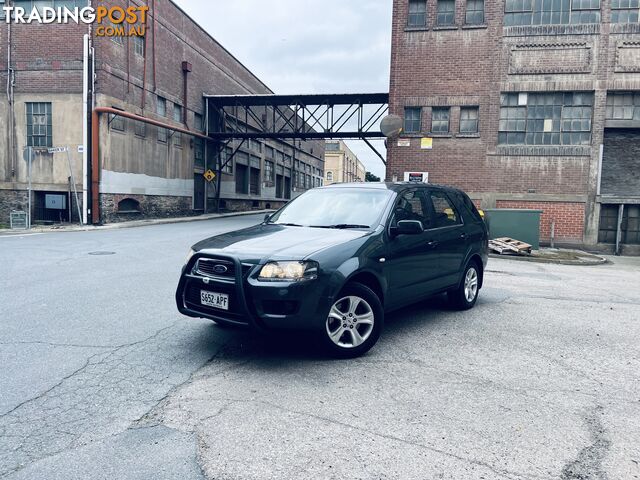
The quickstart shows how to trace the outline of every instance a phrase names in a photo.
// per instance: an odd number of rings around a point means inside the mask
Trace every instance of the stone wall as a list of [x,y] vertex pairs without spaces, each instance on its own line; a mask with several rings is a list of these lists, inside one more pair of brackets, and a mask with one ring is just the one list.
[[[101,223],[114,223],[133,220],[187,216],[198,214],[192,210],[192,197],[187,197],[136,195],[106,194],[100,194],[101,210]],[[118,206],[121,201],[126,199],[132,199],[138,202],[139,207],[137,212],[130,210],[124,213],[118,211]]]
[[20,211],[28,211],[28,195],[27,191],[19,190],[6,190],[0,189],[0,224],[8,226],[10,225],[10,213],[15,210]]

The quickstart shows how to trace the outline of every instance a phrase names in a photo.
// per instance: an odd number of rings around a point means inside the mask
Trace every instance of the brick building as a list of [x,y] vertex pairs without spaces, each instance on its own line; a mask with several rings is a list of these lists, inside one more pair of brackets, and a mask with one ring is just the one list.
[[[429,172],[429,182],[454,185],[467,191],[477,204],[485,208],[529,208],[542,209],[541,238],[548,243],[554,225],[556,243],[609,247],[616,242],[619,214],[621,222],[618,240],[628,252],[640,245],[640,137],[640,30],[638,1],[585,0],[543,2],[539,0],[508,0],[493,2],[478,0],[394,0],[390,89],[390,110],[405,119],[403,137],[389,143],[387,179],[401,178],[406,171]],[[432,144],[420,141],[424,137],[432,138]]]
[[364,165],[351,150],[344,141],[338,140],[326,141],[325,148],[325,184],[353,182],[364,182],[366,171]]
[[[103,0],[99,6],[149,7],[143,36],[101,36],[98,25],[70,22],[66,24],[8,23],[0,9],[0,84],[10,87],[0,98],[0,224],[7,224],[10,210],[27,210],[27,164],[23,152],[26,145],[35,147],[32,168],[33,202],[32,221],[77,219],[69,165],[78,191],[89,190],[86,205],[91,217],[92,182],[84,175],[90,173],[93,153],[91,115],[83,116],[83,100],[87,91],[89,113],[93,107],[109,107],[136,115],[142,119],[102,113],[99,118],[96,168],[98,221],[119,221],[144,217],[196,214],[214,206],[218,181],[206,182],[203,172],[220,167],[240,142],[233,142],[225,148],[202,137],[206,130],[205,95],[266,94],[274,93],[174,3],[169,0]],[[244,143],[220,174],[221,205],[228,210],[275,207],[322,179],[324,148],[323,142],[252,141]],[[86,7],[88,0],[1,0],[0,6],[22,7],[27,11],[45,6]],[[64,195],[66,209],[51,209],[50,196]],[[69,162],[65,153],[48,153],[48,147],[70,146]],[[297,182],[295,168],[309,172],[310,181]],[[84,87],[83,67],[96,71]],[[86,58],[84,52],[84,37],[88,34],[91,48]]]

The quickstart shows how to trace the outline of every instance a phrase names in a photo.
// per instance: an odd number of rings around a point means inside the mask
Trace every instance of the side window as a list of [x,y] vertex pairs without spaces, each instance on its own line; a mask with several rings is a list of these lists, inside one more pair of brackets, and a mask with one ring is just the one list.
[[430,198],[433,206],[434,216],[433,228],[438,228],[457,225],[461,223],[460,216],[453,204],[444,192],[435,191],[430,193]]
[[428,210],[426,207],[426,199],[424,191],[419,190],[407,191],[401,196],[396,204],[394,212],[394,216],[392,225],[396,226],[398,221],[405,220],[416,220],[420,221],[425,229],[429,228],[430,224]]

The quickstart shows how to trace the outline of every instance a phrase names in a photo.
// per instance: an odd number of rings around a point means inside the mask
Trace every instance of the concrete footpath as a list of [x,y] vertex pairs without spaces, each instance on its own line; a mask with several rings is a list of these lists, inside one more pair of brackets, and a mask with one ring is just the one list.
[[37,226],[33,227],[29,230],[12,230],[8,229],[4,230],[0,230],[0,236],[6,236],[58,232],[89,231],[130,228],[153,225],[169,224],[199,221],[204,221],[219,218],[224,218],[272,213],[275,210],[254,210],[242,212],[216,213],[185,217],[177,217],[139,220],[99,225],[86,225],[68,224],[49,226]]

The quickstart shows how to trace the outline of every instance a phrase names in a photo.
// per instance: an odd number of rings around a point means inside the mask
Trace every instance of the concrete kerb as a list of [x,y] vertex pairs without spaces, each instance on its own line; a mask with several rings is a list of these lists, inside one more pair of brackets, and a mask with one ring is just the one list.
[[237,212],[219,214],[209,214],[190,217],[177,217],[157,219],[138,220],[126,222],[116,223],[94,226],[90,225],[86,226],[75,225],[71,226],[45,227],[35,227],[30,230],[12,230],[0,231],[0,236],[26,235],[40,233],[65,232],[88,231],[93,231],[114,229],[131,228],[144,226],[203,221],[219,218],[226,218],[240,216],[255,215],[272,213],[276,210],[257,210],[253,211]]
[[[493,259],[503,259],[562,265],[589,266],[603,265],[610,262],[606,258],[579,250],[561,249],[543,249],[536,251],[531,255],[502,255],[490,253],[489,256]],[[557,252],[569,256],[573,255],[575,259],[565,258],[558,258]]]

